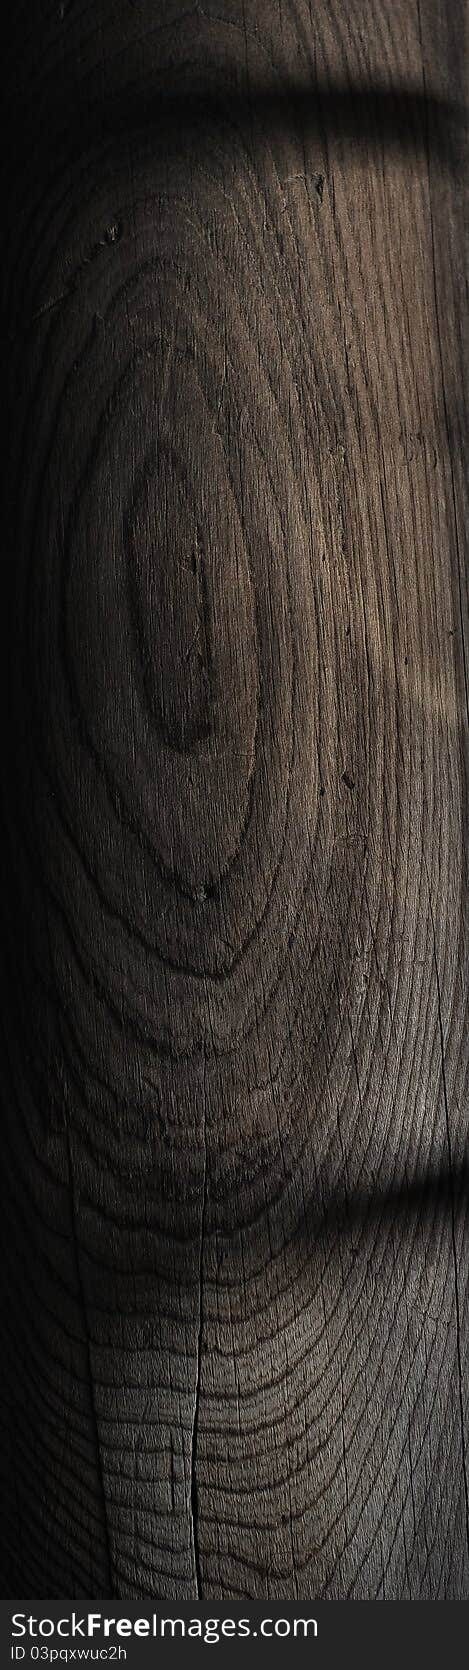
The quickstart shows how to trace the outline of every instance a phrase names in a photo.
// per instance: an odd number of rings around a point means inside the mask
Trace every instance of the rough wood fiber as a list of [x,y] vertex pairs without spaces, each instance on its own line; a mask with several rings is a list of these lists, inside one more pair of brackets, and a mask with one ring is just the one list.
[[10,139],[2,201],[8,233],[3,333],[8,434],[3,556],[5,864],[2,897],[5,974],[1,1066],[3,1158],[5,1593],[66,1596],[469,1599],[467,1413],[467,834],[466,805],[467,645],[463,217],[464,4],[439,0],[204,0],[203,5],[43,0],[15,6],[2,34]]

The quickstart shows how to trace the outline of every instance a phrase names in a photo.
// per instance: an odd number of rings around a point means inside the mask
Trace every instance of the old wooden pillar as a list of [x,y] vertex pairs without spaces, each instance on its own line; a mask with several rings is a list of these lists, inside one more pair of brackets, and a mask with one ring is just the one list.
[[2,561],[4,862],[2,894],[4,985],[1,1064],[5,1545],[7,1595],[469,1599],[467,1443],[467,778],[467,607],[462,199],[465,147],[463,1],[425,0],[203,0],[203,4],[35,0],[2,25],[9,122],[2,199],[7,236],[2,327],[7,430]]

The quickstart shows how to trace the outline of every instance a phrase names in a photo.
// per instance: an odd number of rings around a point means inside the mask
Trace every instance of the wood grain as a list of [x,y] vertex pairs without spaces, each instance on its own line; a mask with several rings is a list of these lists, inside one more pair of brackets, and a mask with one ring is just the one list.
[[2,25],[9,126],[4,171],[5,526],[3,564],[4,989],[1,1067],[3,1202],[4,1591],[9,1595],[408,1599],[469,1599],[467,1139],[467,582],[465,181],[467,92],[463,0],[315,0],[204,0],[203,5],[35,0]]

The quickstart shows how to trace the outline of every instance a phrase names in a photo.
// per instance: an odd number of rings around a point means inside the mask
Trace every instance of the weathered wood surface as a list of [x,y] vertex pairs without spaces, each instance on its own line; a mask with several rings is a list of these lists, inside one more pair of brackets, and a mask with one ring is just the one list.
[[468,1327],[467,1176],[467,670],[464,192],[465,5],[435,0],[203,0],[203,5],[43,0],[13,7],[2,31],[9,142],[4,158],[4,403],[8,434],[2,573],[6,856],[2,894],[5,994],[2,1008],[3,1338],[5,1594],[469,1599],[467,1412]]

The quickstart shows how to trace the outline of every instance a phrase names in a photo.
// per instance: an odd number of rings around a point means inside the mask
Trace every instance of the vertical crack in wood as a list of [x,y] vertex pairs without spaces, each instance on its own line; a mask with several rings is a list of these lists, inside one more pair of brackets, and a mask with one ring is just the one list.
[[67,1143],[71,1233],[79,1297],[84,1321],[87,1365],[90,1388],[90,1403],[102,1508],[106,1555],[109,1579],[109,1598],[115,1598],[115,1590],[113,1572],[113,1565],[108,1517],[105,1485],[98,1422],[91,1357],[91,1344],[86,1301],[80,1261],[79,1244],[77,1230],[76,1211],[71,1153],[70,1134],[67,1126],[66,1131]]
[[201,1367],[204,1326],[203,1287],[203,1265],[207,1196],[207,1151],[206,1128],[206,1103],[204,1097],[204,1119],[203,1142],[204,1165],[203,1174],[199,1253],[199,1308],[196,1365],[196,1380],[191,1448],[190,1504],[194,1567],[197,1592],[197,1598],[201,1599],[203,1595],[199,1535],[199,1507],[197,1473],[197,1464],[201,1379]]
[[430,887],[430,881],[427,862],[424,853],[424,860],[427,878],[437,998],[438,1026],[441,1060],[443,1098],[448,1158],[448,1175],[450,1210],[452,1256],[454,1279],[456,1334],[456,1349],[457,1357],[462,1466],[464,1490],[467,1546],[469,1551],[469,1485],[467,1465],[465,1427],[465,1409],[463,1387],[463,1371],[461,1341],[461,1320],[458,1259],[456,1235],[456,1202],[450,1122],[445,1060],[445,1047],[442,1016],[440,979],[437,955],[435,923]]

